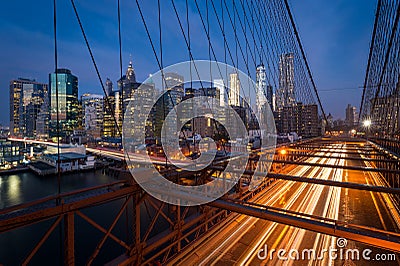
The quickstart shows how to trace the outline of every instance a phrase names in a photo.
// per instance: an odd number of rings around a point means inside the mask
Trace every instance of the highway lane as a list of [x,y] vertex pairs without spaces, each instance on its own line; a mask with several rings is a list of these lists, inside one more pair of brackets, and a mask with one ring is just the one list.
[[[276,233],[269,231],[269,237],[264,238],[258,246],[249,251],[251,255],[250,259],[246,261],[239,261],[243,265],[275,265],[283,262],[288,265],[294,264],[298,265],[305,262],[305,260],[302,261],[302,249],[300,245],[306,237],[304,236],[309,232],[305,230],[285,225],[276,225]],[[340,188],[328,187],[313,184],[309,185],[306,193],[301,195],[298,199],[300,203],[298,208],[294,209],[295,211],[334,219],[337,218],[339,208]],[[322,168],[320,176],[314,176],[317,178],[341,181],[341,169]],[[332,238],[325,235],[323,239],[315,239],[310,247],[317,251],[324,248],[328,250],[330,241],[324,238]],[[270,250],[269,256],[264,259],[260,259],[257,252],[266,247]],[[297,258],[284,261],[271,251],[274,250],[285,250],[286,254],[280,256],[284,258],[289,257]],[[343,164],[343,159],[328,159],[323,163],[330,164]],[[321,256],[321,260],[318,262],[324,265],[330,265],[329,256]],[[336,157],[341,155],[334,153],[329,153],[326,155]],[[290,250],[294,250],[292,254],[288,254]],[[319,242],[323,246],[318,246]]]
[[[342,188],[340,215],[338,219],[354,224],[358,224],[400,233],[400,220],[399,213],[394,208],[394,204],[389,194],[356,190]],[[353,241],[347,241],[346,249],[356,249],[360,250],[371,249],[372,251],[371,257],[374,262],[362,260],[358,262],[352,261],[350,262],[363,265],[367,265],[373,263],[373,265],[400,265],[399,254],[396,256],[395,260],[377,261],[380,258],[374,258],[375,255],[386,255],[390,252],[381,249],[373,248],[364,244]],[[351,170],[344,170],[344,181],[371,185],[388,186],[379,173],[355,171]],[[370,162],[360,161],[349,161],[345,163],[350,166],[375,167]],[[334,265],[342,265],[346,260],[337,260]],[[360,151],[359,157],[364,158]]]
[[[216,235],[210,238],[191,254],[185,257],[179,264],[220,265],[340,265],[347,263],[362,262],[363,266],[370,261],[357,261],[350,259],[342,259],[327,255],[321,256],[321,250],[342,249],[344,253],[347,249],[357,248],[361,250],[371,247],[350,241],[343,248],[337,246],[338,238],[284,225],[237,214],[237,218]],[[352,190],[344,188],[330,187],[313,184],[303,184],[287,181],[277,181],[264,195],[255,201],[259,203],[333,219],[347,221],[354,224],[360,224],[393,231],[398,230],[398,214],[393,209],[392,203],[386,194]],[[346,181],[379,185],[383,184],[377,173],[349,171],[341,169],[321,168],[311,168],[307,166],[298,166],[289,174],[293,175],[306,176],[341,181]],[[372,166],[368,163],[346,160],[342,151],[346,151],[346,145],[337,144],[332,146],[330,151],[317,154],[338,157],[343,156],[339,159],[323,158],[308,158],[307,162],[316,162],[326,164]],[[298,259],[281,260],[276,253],[268,253],[273,249],[277,251],[281,249],[288,251],[292,249],[299,251]],[[301,254],[305,250],[315,250],[315,259],[309,261],[309,254]],[[397,265],[397,261],[386,261],[385,265]],[[387,252],[372,248],[373,254]],[[265,253],[258,253],[266,248],[269,250]],[[292,253],[292,257],[296,257],[297,253]],[[354,219],[355,215],[363,217]],[[349,207],[349,201],[354,202]],[[289,257],[287,252],[283,257]],[[266,255],[265,259],[262,255]]]
[[[378,262],[374,256],[377,254],[387,256],[393,254],[386,251],[370,247],[351,241],[344,241],[348,244],[340,245],[343,241],[334,237],[300,229],[294,227],[282,226],[281,232],[276,238],[271,248],[298,251],[292,253],[292,257],[297,259],[279,260],[277,256],[260,261],[256,259],[245,265],[275,265],[279,264],[288,265],[344,265],[342,264],[370,265],[371,261],[363,258],[362,255],[353,255],[351,250],[355,249],[361,254],[366,248],[371,249],[372,253],[368,256],[374,261],[373,265],[399,265],[398,257],[392,257],[385,261]],[[304,199],[310,199],[311,204],[316,197],[319,199],[318,206],[312,210],[311,208],[297,210],[308,214],[311,209],[313,215],[339,220],[339,214],[345,211],[343,208],[346,204],[340,204],[345,201],[346,197],[352,199],[358,199],[364,204],[354,204],[352,209],[358,212],[357,216],[363,217],[363,221],[355,221],[351,219],[345,220],[350,223],[359,224],[374,227],[380,229],[398,232],[399,218],[399,214],[394,210],[393,203],[387,194],[352,190],[341,188],[319,186],[323,191],[317,189],[311,198],[306,196]],[[378,173],[364,172],[351,171],[350,175],[347,170],[335,169],[330,178],[336,181],[346,181],[362,183],[373,185],[385,185]],[[333,163],[341,165],[351,165],[372,167],[371,163],[358,161],[347,161],[343,158]],[[315,251],[316,259],[310,261],[307,252],[303,258],[302,251],[309,250]],[[338,251],[332,253],[332,257],[325,253],[325,257],[321,255],[323,251],[336,250]],[[341,151],[346,152],[346,145],[339,147],[335,147],[337,151]],[[353,193],[365,194],[358,197],[349,196],[349,190]],[[366,181],[361,180],[354,180],[358,175]],[[265,243],[269,248],[268,239],[264,239]],[[286,253],[283,257],[291,257]],[[244,265],[241,260],[239,264]],[[332,154],[334,156],[341,154]]]
[[[199,248],[193,256],[189,256],[187,262],[196,263],[203,265],[207,265],[215,263],[229,264],[233,264],[241,260],[246,260],[246,254],[252,254],[245,251],[254,249],[261,240],[267,237],[265,234],[273,235],[282,225],[242,215],[238,215],[238,217],[217,236],[212,238],[204,246]],[[315,185],[285,181],[277,181],[274,185],[267,190],[256,202],[262,204],[288,209],[297,209],[300,207],[305,208],[307,202],[299,200],[302,196],[310,194]],[[289,174],[293,175],[314,177],[318,176],[322,177],[326,175],[326,170],[319,168],[312,168],[309,166],[296,166]],[[325,158],[307,158],[308,162],[326,163],[331,159]],[[192,260],[199,256],[201,259],[194,261]],[[181,265],[186,264],[183,260]],[[242,253],[245,256],[241,258]]]
[[[272,247],[277,250],[282,249],[286,251],[283,257],[288,259],[284,260],[275,255],[260,262],[256,260],[252,261],[251,265],[265,265],[263,264],[273,265],[282,263],[284,265],[332,265],[333,261],[333,257],[321,251],[327,251],[335,247],[336,238],[331,236],[320,234],[289,226],[284,226],[285,236],[276,239]],[[312,202],[307,208],[299,209],[297,211],[337,220],[339,213],[341,189],[336,187],[332,187],[313,185],[312,189],[313,193],[303,198],[303,200]],[[334,169],[324,168],[326,172],[325,178],[336,181],[342,181],[343,169]],[[343,159],[328,160],[327,164],[344,165],[344,156]],[[332,157],[340,157],[340,153],[332,153]],[[335,146],[335,151],[340,147]],[[345,152],[345,147],[343,147]]]

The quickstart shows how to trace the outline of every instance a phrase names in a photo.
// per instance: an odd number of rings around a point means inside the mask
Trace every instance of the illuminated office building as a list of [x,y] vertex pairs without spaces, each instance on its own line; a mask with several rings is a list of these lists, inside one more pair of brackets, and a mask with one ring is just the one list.
[[346,125],[350,127],[353,127],[357,125],[358,114],[357,113],[357,109],[355,106],[351,106],[349,103],[345,110],[346,117],[345,120]]
[[278,111],[285,107],[291,107],[296,105],[296,102],[294,88],[295,84],[294,83],[294,57],[293,53],[289,53],[280,55],[279,68],[279,87],[276,92],[276,107]]
[[103,129],[103,121],[104,115],[103,117],[104,100],[102,95],[90,94],[83,94],[81,98],[82,107],[83,127],[85,129],[86,133],[89,138],[101,138]]
[[219,92],[219,99],[220,105],[221,107],[225,106],[228,97],[227,96],[226,90],[225,86],[224,81],[223,79],[215,79],[213,84]]
[[113,83],[108,77],[106,80],[105,88],[106,92],[106,96],[109,96],[113,91]]
[[262,63],[256,67],[256,103],[257,107],[260,111],[262,107],[263,107],[266,102],[266,90],[267,86],[266,81],[266,72],[265,67]]
[[[57,112],[58,110],[59,128],[59,136],[63,138],[70,136],[73,132],[73,130],[79,128],[79,113],[78,90],[78,78],[72,74],[69,69],[58,69],[56,73],[49,74],[50,92],[50,137],[52,138],[57,137]],[[57,111],[56,82],[56,78],[58,82],[58,109]]]
[[[157,101],[155,105],[154,116],[154,122],[155,120],[154,128],[155,136],[159,142],[161,135],[161,130],[165,119],[169,112],[177,105],[182,101],[184,94],[184,77],[176,73],[169,72],[171,73],[164,73],[165,85],[163,93]],[[180,130],[174,127],[177,125],[171,125],[175,129],[170,129],[174,131]]]
[[103,128],[102,137],[115,137],[117,134],[117,130],[115,122],[116,121],[114,117],[115,117],[115,96],[116,92],[115,91],[111,91],[107,98],[107,102],[106,100],[104,100],[103,111]]
[[229,105],[234,106],[240,106],[240,82],[238,73],[237,72],[235,73],[231,73],[230,75],[229,92],[229,96],[228,101]]
[[10,134],[15,136],[24,137],[37,137],[37,123],[40,122],[46,123],[47,111],[46,105],[48,102],[46,98],[48,97],[48,86],[49,85],[37,82],[34,80],[20,78],[15,80],[11,80],[9,88],[10,90]]
[[[115,120],[118,124],[118,128],[122,131],[122,127],[124,116],[130,101],[132,97],[132,93],[142,84],[136,81],[136,76],[132,61],[130,61],[127,69],[125,73],[122,78],[118,80],[117,85],[118,83],[118,90],[113,92],[114,93],[115,105],[114,104],[115,112]],[[118,134],[118,130],[116,130],[116,137],[121,137],[120,132]]]
[[277,132],[285,134],[295,132],[300,136],[304,138],[316,137],[320,135],[318,113],[318,106],[315,104],[302,104],[300,101],[293,106],[284,107],[280,113],[280,117],[276,120]]

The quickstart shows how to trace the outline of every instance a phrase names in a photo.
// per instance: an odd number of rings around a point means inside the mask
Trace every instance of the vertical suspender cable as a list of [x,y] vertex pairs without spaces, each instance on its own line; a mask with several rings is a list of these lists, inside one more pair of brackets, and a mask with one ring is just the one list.
[[358,124],[360,124],[360,122],[363,110],[365,96],[367,83],[368,81],[371,64],[371,60],[374,48],[377,29],[378,19],[379,21],[379,15],[381,7],[382,1],[378,0],[378,3],[375,18],[373,31],[372,36],[372,41],[371,39],[369,54],[367,66],[365,79],[364,82],[362,97],[360,106],[360,110],[358,120]]
[[[56,115],[57,119],[56,123],[57,147],[57,182],[58,186],[56,203],[57,205],[61,204],[60,198],[61,188],[61,182],[60,159],[60,139],[59,106],[58,80],[58,60],[57,37],[57,0],[53,0],[53,20],[54,42],[54,56],[55,78],[56,100]],[[59,229],[59,263],[61,266],[63,259],[63,246],[62,231],[62,227],[60,224]],[[52,80],[50,80],[50,96],[51,94],[51,86]]]
[[[121,86],[121,90],[122,100],[123,98],[123,82],[122,61],[122,49],[121,30],[121,23],[120,4],[120,0],[117,0],[118,24],[118,31],[119,51],[119,60],[120,74]],[[129,221],[128,212],[128,208],[125,208],[125,219],[126,217],[125,223],[126,237],[126,241],[129,241],[129,236],[130,236],[128,228]],[[122,122],[124,119],[124,103],[123,101],[122,108]],[[128,198],[129,197],[126,197],[126,201]],[[122,131],[121,133],[121,138],[122,136]]]
[[[165,103],[164,90],[165,89],[167,84],[166,83],[164,74],[163,59],[163,55],[162,36],[161,15],[161,7],[160,0],[157,1],[158,15],[158,20],[159,36],[160,56],[160,67],[162,78],[162,95],[163,115],[164,121],[167,115],[165,107]],[[165,167],[167,167],[168,163],[168,158],[169,157],[165,156]],[[170,92],[168,92],[169,96],[170,101],[171,99],[172,105],[174,105],[173,99],[172,98]],[[162,128],[164,128],[163,126],[161,129],[161,137],[162,135]]]
[[[124,92],[123,79],[122,60],[122,49],[121,30],[121,24],[120,5],[120,0],[117,1],[118,17],[118,32],[119,50],[119,61],[120,71],[121,89],[121,95],[122,101],[124,100]],[[122,122],[124,118],[124,103],[123,101],[122,103]],[[122,132],[120,132],[120,133],[122,137]]]
[[97,65],[92,51],[84,29],[78,12],[75,4],[74,0],[70,0],[72,6],[77,20],[79,25],[87,48],[91,58],[94,67],[98,78],[102,89],[105,96],[106,104],[110,111],[112,116],[113,116],[115,125],[116,125],[117,131],[119,134],[123,134],[117,122],[115,115],[114,109],[111,104],[107,95],[104,84],[101,77],[100,72]]
[[296,38],[298,44],[308,73],[318,102],[319,106],[320,106],[323,117],[327,125],[328,125],[327,117],[326,117],[320,98],[314,81],[308,62],[302,45],[296,26],[287,0],[284,0],[285,6],[288,13],[291,24],[295,34]]
[[[56,123],[57,145],[57,172],[58,192],[57,190],[58,196],[59,196],[61,192],[61,179],[60,172],[61,174],[60,167],[60,133],[59,112],[59,101],[58,80],[58,60],[57,39],[57,29],[56,0],[53,0],[54,12],[53,16],[54,30],[54,52],[55,74],[55,78],[56,100],[56,119],[57,119]],[[58,197],[57,202],[58,205],[60,199],[59,199]]]
[[398,24],[400,17],[400,3],[398,6],[396,15],[391,33],[387,50],[386,49],[385,59],[383,67],[381,74],[379,78],[378,87],[376,91],[371,110],[374,110],[376,104],[376,100],[379,96],[380,91],[382,86],[383,79],[386,71],[389,60],[390,54],[392,48],[394,37],[395,37]]

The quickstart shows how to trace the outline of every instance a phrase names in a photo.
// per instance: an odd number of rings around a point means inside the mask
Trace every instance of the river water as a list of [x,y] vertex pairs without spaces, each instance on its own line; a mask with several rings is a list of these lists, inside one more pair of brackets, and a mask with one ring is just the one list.
[[[40,177],[30,172],[26,172],[4,176],[0,176],[0,209],[10,206],[30,201],[44,197],[56,194],[58,186],[57,181],[57,177],[53,176],[49,177]],[[54,219],[31,225],[4,233],[0,235],[0,265],[20,265],[23,260],[38,242],[52,224]],[[80,217],[75,214],[75,253],[76,265],[84,265],[95,249],[103,234]],[[61,175],[61,187],[63,192],[109,183],[116,180],[104,174],[99,170],[88,172],[65,174]],[[58,265],[62,263],[62,239],[60,242],[60,237],[63,233],[63,224],[53,231],[49,238],[34,257],[30,265]],[[103,205],[82,210],[82,212],[107,229],[122,205],[122,200],[118,200]],[[114,240],[107,240],[98,257],[95,261],[94,265],[101,265],[115,258],[125,251],[112,241]],[[123,215],[112,233],[125,241],[132,236],[131,226],[126,226],[132,222],[130,215]],[[133,210],[131,205],[129,211]]]

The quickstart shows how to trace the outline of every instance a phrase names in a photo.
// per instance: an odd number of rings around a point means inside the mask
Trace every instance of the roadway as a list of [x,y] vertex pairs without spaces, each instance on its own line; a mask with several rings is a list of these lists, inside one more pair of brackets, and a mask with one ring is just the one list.
[[[345,251],[355,248],[361,251],[366,248],[373,250],[370,256],[380,253],[391,253],[362,245],[353,241],[349,241],[342,247],[337,245],[338,238],[293,227],[242,215],[236,214],[230,218],[228,222],[222,226],[220,230],[197,244],[195,250],[190,250],[175,258],[171,263],[181,265],[190,264],[205,265],[342,265],[346,263],[369,264],[364,260],[356,261],[357,257]],[[333,219],[345,221],[354,224],[360,224],[390,231],[398,231],[398,223],[397,213],[393,211],[391,199],[385,194],[312,184],[299,183],[281,180],[273,183],[267,191],[254,200],[256,203]],[[297,166],[288,174],[297,176],[380,185],[383,185],[377,173],[361,172],[348,170],[306,166]],[[346,144],[333,144],[327,152],[318,152],[314,155],[323,155],[329,158],[310,157],[306,162],[326,164],[366,166],[372,166],[367,162],[346,160],[345,155],[340,151],[346,151]],[[332,250],[337,249],[334,253],[339,257],[325,255],[321,256],[323,250]],[[398,261],[386,261],[384,265],[398,265]],[[287,252],[278,258],[277,251],[281,248]],[[315,254],[310,254],[305,250],[314,250]],[[315,259],[309,260],[314,255]]]

